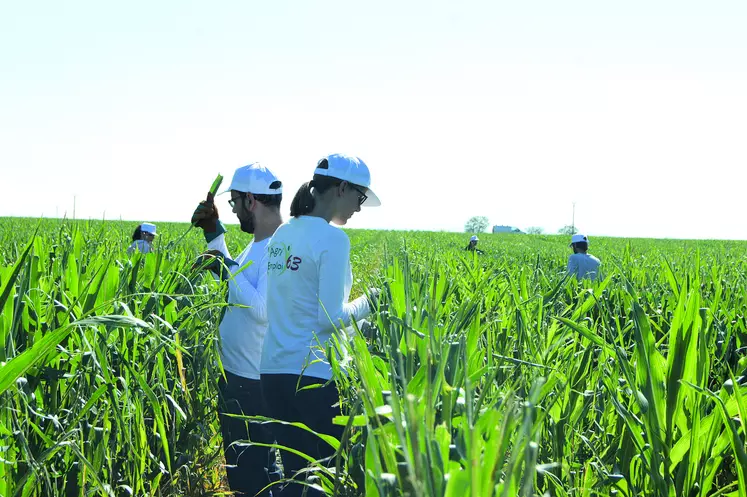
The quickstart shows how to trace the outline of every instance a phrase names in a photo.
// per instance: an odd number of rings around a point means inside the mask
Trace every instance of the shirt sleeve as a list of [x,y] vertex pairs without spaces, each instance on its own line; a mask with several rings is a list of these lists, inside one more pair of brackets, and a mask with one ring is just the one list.
[[221,234],[207,244],[209,250],[217,250],[223,254],[225,258],[232,259],[232,258],[226,244],[225,239],[225,234]]
[[364,295],[351,302],[344,302],[346,290],[345,286],[346,276],[350,268],[349,261],[350,243],[348,238],[342,232],[342,236],[333,240],[320,251],[318,296],[319,294],[318,321],[319,327],[328,328],[332,325],[339,327],[341,320],[343,328],[349,326],[352,320],[357,321],[369,315],[370,311],[367,299]]
[[[216,250],[223,254],[224,258],[232,259],[231,257],[226,244],[224,235],[220,234],[219,236],[207,243],[208,250]],[[218,274],[212,273],[214,280],[218,281],[222,277]],[[237,268],[233,268],[234,270]]]
[[256,287],[250,282],[244,271],[239,271],[242,268],[237,266],[231,268],[233,277],[229,280],[229,291],[236,303],[250,307],[247,310],[255,321],[262,324],[267,324],[268,320],[267,311],[267,283],[268,273],[267,269],[268,259],[267,251],[263,250],[263,256],[252,262],[252,264],[259,264],[259,275]]
[[[261,258],[252,262],[252,264],[260,264],[259,276],[256,287],[251,283],[244,272],[240,271],[245,264],[241,266],[232,266],[230,269],[232,276],[229,280],[229,292],[235,303],[249,307],[248,311],[254,320],[260,323],[266,324],[268,320],[267,315],[267,303],[266,299],[267,291],[267,271],[261,269],[267,266],[268,257],[265,249]],[[224,233],[220,235],[208,243],[208,249],[219,250],[228,260],[232,258],[225,242],[225,238]],[[219,277],[214,275],[216,279]]]

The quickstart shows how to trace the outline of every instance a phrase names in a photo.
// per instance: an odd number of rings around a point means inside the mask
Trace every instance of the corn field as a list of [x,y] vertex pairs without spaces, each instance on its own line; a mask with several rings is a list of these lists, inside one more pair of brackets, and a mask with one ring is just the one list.
[[[314,462],[314,483],[329,495],[351,496],[476,497],[499,496],[747,496],[747,320],[747,242],[593,239],[589,251],[603,260],[603,280],[577,282],[564,277],[569,243],[565,237],[530,235],[483,235],[480,242],[483,256],[467,252],[464,234],[349,230],[356,295],[372,285],[382,289],[381,309],[348,341],[327,346],[340,391],[344,415],[335,421],[346,427],[342,439],[322,438],[337,450],[333,461]],[[225,305],[226,285],[191,267],[204,246],[200,233],[186,225],[160,223],[155,254],[126,256],[134,223],[0,218],[0,496],[178,496],[225,495],[216,385],[221,375],[218,326]],[[232,226],[228,234],[229,247],[237,254],[250,239]]]

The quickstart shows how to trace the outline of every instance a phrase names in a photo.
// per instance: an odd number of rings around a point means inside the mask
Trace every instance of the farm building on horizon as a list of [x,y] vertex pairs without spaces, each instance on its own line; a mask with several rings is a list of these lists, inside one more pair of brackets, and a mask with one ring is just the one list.
[[493,234],[500,233],[512,233],[523,234],[523,232],[519,229],[515,227],[510,226],[498,225],[494,225],[492,228],[492,232]]

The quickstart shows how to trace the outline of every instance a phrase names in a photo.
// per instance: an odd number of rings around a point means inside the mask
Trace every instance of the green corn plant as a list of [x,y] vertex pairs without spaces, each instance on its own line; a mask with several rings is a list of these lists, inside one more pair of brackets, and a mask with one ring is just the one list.
[[[331,496],[680,496],[745,495],[745,421],[747,361],[746,243],[736,242],[595,239],[592,251],[603,260],[603,280],[578,282],[564,275],[568,240],[553,236],[484,235],[479,242],[484,255],[466,254],[463,234],[351,230],[354,297],[374,286],[382,289],[381,306],[366,325],[325,347],[341,395],[343,439],[318,436],[336,450],[331,461],[308,460],[308,484]],[[38,496],[79,495],[225,495],[216,385],[221,373],[217,327],[225,306],[225,287],[191,266],[205,242],[184,224],[159,223],[161,236],[154,253],[125,255],[133,222],[0,219],[0,495]],[[229,225],[228,248],[239,253],[249,238]]]

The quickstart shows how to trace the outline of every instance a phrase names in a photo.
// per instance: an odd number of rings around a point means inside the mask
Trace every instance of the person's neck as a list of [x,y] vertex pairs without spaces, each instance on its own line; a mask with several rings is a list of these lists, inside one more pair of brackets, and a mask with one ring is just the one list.
[[325,205],[321,205],[317,204],[307,216],[318,217],[324,219],[327,223],[331,223],[331,222],[334,217],[332,210],[329,206]]
[[282,223],[282,217],[279,211],[276,211],[268,216],[263,223],[259,223],[255,226],[254,239],[255,242],[259,242],[272,236],[277,229]]

